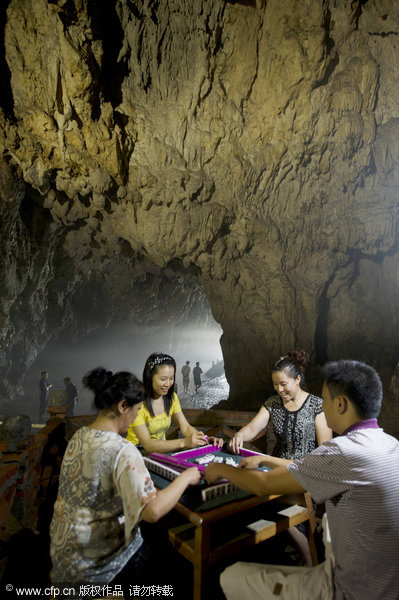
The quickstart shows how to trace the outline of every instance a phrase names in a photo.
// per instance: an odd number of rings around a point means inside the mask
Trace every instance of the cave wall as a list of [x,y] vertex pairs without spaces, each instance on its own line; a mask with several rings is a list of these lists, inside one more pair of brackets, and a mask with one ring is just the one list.
[[55,333],[70,327],[78,334],[121,313],[152,320],[154,297],[173,304],[173,290],[193,290],[186,304],[202,306],[201,294],[206,294],[214,317],[224,331],[221,341],[232,406],[255,406],[269,382],[270,366],[279,355],[299,345],[310,350],[316,363],[345,356],[365,360],[381,369],[395,367],[399,357],[399,274],[398,211],[399,161],[399,5],[386,0],[239,1],[145,0],[7,0],[0,9],[0,25],[4,32],[4,46],[0,52],[0,70],[4,83],[0,95],[0,135],[3,151],[0,161],[2,295],[0,301],[1,364],[3,394],[13,394],[24,370]]

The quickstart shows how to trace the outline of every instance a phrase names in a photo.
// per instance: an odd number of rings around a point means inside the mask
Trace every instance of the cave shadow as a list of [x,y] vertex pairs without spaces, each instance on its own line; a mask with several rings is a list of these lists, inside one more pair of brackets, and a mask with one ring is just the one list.
[[2,0],[0,3],[0,79],[1,83],[0,88],[0,107],[3,108],[6,118],[15,121],[14,106],[14,102],[11,85],[11,73],[6,60],[5,43],[5,28],[7,21],[7,10],[11,0]]

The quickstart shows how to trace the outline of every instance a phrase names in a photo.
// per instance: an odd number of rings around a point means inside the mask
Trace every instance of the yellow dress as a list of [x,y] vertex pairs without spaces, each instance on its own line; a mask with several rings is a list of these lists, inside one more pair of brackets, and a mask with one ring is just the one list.
[[167,432],[171,424],[172,415],[182,411],[177,394],[173,393],[171,408],[169,415],[165,412],[159,415],[152,416],[143,403],[134,422],[129,425],[126,439],[136,445],[139,444],[139,440],[133,430],[134,427],[144,424],[146,425],[150,433],[151,439],[160,440],[164,440]]

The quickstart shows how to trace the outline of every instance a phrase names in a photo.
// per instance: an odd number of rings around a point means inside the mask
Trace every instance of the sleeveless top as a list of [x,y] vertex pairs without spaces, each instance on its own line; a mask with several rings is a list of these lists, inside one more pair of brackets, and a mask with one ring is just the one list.
[[291,412],[286,409],[280,396],[276,395],[268,398],[264,404],[265,408],[269,412],[271,421],[276,439],[276,444],[273,451],[273,456],[288,459],[297,459],[303,457],[317,447],[317,441],[315,427],[315,417],[322,412],[322,398],[309,394],[301,407],[296,411]]

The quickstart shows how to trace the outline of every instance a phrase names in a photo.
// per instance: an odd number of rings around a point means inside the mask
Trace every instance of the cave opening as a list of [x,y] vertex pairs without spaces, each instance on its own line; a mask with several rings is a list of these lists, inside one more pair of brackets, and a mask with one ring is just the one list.
[[[18,409],[36,422],[38,403],[38,385],[41,371],[46,370],[55,391],[64,389],[63,379],[69,376],[78,389],[79,400],[75,410],[76,415],[90,414],[94,412],[91,393],[82,386],[82,377],[91,369],[100,365],[112,371],[127,370],[133,372],[141,379],[145,361],[152,352],[164,352],[173,356],[177,364],[176,379],[177,392],[183,407],[208,408],[229,397],[229,387],[224,374],[224,366],[220,340],[222,329],[212,316],[211,310],[203,288],[192,274],[184,277],[180,273],[179,278],[185,282],[173,299],[162,299],[163,308],[159,311],[159,298],[153,298],[153,309],[146,304],[146,313],[122,316],[125,306],[122,302],[113,319],[106,323],[96,325],[83,335],[79,335],[72,329],[85,317],[76,313],[73,327],[58,332],[38,354],[25,376],[23,386],[23,398]],[[203,387],[195,394],[191,370],[188,394],[184,394],[181,369],[188,359],[192,370],[198,361],[203,372]],[[189,299],[183,294],[187,286],[195,287],[197,292]],[[181,310],[182,302],[189,305],[187,312]],[[165,276],[161,275],[159,280],[165,283]]]

